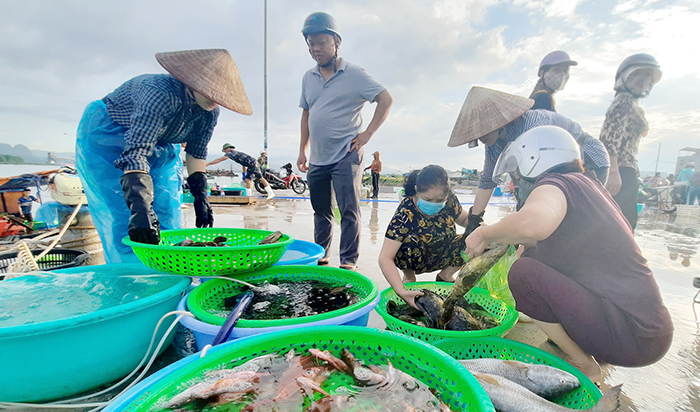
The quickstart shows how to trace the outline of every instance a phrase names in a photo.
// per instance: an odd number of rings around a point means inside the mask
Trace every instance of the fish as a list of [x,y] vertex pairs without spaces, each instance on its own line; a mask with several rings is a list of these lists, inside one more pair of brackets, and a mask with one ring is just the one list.
[[483,329],[481,323],[471,314],[467,311],[461,307],[455,306],[453,309],[453,315],[449,322],[445,325],[445,329],[457,331],[462,331],[479,330]]
[[358,384],[365,386],[371,386],[378,385],[386,379],[385,371],[378,367],[372,368],[363,366],[359,360],[345,347],[341,352],[341,357],[343,361],[347,366],[349,371],[347,374],[354,377]]
[[275,231],[261,240],[258,244],[259,245],[271,244],[276,243],[280,240],[283,235],[284,234],[280,231]]
[[428,327],[425,323],[413,318],[413,317],[406,315],[396,317],[400,320],[414,325],[424,327]]
[[386,305],[386,310],[389,315],[399,318],[403,316],[414,317],[421,316],[423,312],[409,305],[403,304],[400,305],[395,302],[397,301],[389,300]]
[[476,359],[458,360],[462,365],[472,373],[481,373],[501,376],[526,388],[536,394],[545,398],[550,399],[560,396],[580,387],[580,382],[575,376],[567,372],[554,367],[542,364],[531,364],[513,360],[504,360],[498,359],[485,358],[481,359]]
[[461,267],[451,290],[444,302],[442,315],[439,323],[442,329],[449,323],[453,315],[455,304],[468,293],[475,284],[506,254],[511,245],[492,243],[489,250],[480,255],[469,260],[466,264]]
[[[251,382],[259,381],[259,376],[256,372],[248,371],[230,373],[227,377],[221,378],[221,373],[206,375],[203,381],[191,386],[171,399],[170,401],[165,404],[164,408],[172,408],[183,405],[197,399],[207,399],[224,393],[243,392],[249,392],[255,387]],[[223,370],[215,372],[222,372]]]
[[420,291],[424,294],[415,298],[415,302],[425,318],[426,324],[429,328],[438,328],[443,329],[440,326],[440,321],[444,315],[444,302],[442,297],[427,289],[423,289]]
[[344,362],[336,357],[326,350],[322,351],[316,348],[310,348],[309,353],[316,358],[327,362],[333,367],[338,370],[346,373],[350,373],[350,367]]
[[[501,412],[570,412],[574,410],[558,405],[547,400],[535,394],[524,387],[503,377],[497,375],[483,374],[477,373],[473,375],[481,384],[494,405],[495,409]],[[602,398],[591,408],[585,410],[588,412],[612,412],[618,409],[620,403],[619,399],[622,387],[622,385],[618,385],[605,392]]]
[[342,411],[351,408],[355,403],[353,397],[345,395],[335,395],[322,398],[316,401],[304,410],[304,412],[327,412]]

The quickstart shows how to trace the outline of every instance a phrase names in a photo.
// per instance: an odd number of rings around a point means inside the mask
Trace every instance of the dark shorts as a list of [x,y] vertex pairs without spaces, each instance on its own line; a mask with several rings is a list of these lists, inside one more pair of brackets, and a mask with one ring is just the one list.
[[31,213],[23,213],[23,216],[25,220],[29,222],[33,222],[33,217]]
[[615,365],[632,367],[649,365],[661,359],[670,347],[672,335],[653,337],[641,337],[636,335],[636,329],[627,314],[608,301],[599,297],[568,277],[534,259],[525,257],[517,260],[513,265],[509,273],[509,285],[516,302],[516,308],[534,319],[544,322],[561,324],[569,336],[587,353],[595,357],[597,361]]
[[247,166],[246,177],[248,179],[256,180],[262,178],[263,176],[260,169],[257,165],[250,165],[252,166]]

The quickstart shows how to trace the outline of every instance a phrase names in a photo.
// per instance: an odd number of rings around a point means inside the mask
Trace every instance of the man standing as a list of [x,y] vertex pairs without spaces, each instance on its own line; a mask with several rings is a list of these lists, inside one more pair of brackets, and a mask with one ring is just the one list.
[[688,197],[689,191],[690,179],[694,172],[695,163],[691,161],[687,163],[684,169],[679,173],[677,181],[680,182],[687,182],[681,188],[681,197],[684,203],[687,204]]
[[377,199],[379,191],[379,183],[380,173],[382,169],[382,164],[380,160],[380,153],[377,151],[372,154],[374,158],[370,166],[369,166],[363,170],[371,169],[371,173],[373,192],[372,199]]
[[275,195],[270,186],[269,182],[265,179],[255,158],[241,151],[236,151],[234,146],[228,143],[223,145],[222,151],[226,154],[225,155],[211,162],[207,163],[207,167],[229,159],[239,164],[243,167],[243,172],[245,175],[245,182],[249,193],[252,193],[253,185],[253,180],[259,180],[268,195],[267,200],[271,200]]
[[[389,92],[363,69],[338,57],[339,47],[342,40],[335,19],[328,14],[319,12],[307,16],[302,31],[312,57],[318,65],[307,71],[303,77],[300,105],[302,109],[300,150],[297,165],[300,171],[306,172],[314,215],[314,241],[325,248],[325,257],[319,260],[319,264],[328,265],[332,236],[333,211],[331,186],[334,190],[341,216],[340,267],[354,270],[359,256],[360,214],[359,205],[364,147],[386,118],[394,100]],[[377,102],[377,107],[370,123],[365,131],[361,132],[361,110],[365,102]],[[310,152],[307,160],[307,148]]]

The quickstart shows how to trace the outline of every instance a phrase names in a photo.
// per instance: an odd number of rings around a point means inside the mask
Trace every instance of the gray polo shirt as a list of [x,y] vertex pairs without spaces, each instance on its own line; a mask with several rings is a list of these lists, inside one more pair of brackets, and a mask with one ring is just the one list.
[[352,140],[359,134],[362,123],[361,109],[366,102],[372,102],[385,88],[370,76],[365,70],[358,66],[347,62],[343,59],[336,73],[326,81],[320,73],[317,66],[307,71],[303,77],[300,107],[309,111],[310,153],[308,160],[310,164],[321,166],[337,163],[349,152]]

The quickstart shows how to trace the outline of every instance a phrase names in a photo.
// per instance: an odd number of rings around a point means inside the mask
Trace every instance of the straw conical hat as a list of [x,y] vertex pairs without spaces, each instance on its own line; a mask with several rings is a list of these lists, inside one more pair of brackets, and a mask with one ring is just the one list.
[[157,53],[155,58],[171,75],[199,93],[218,104],[240,114],[248,115],[252,114],[252,109],[235,63],[230,53],[224,49],[206,49],[202,50],[193,50]]
[[506,125],[521,116],[535,104],[534,100],[486,88],[475,86],[470,90],[453,129],[448,145],[450,147],[456,147],[477,139]]

